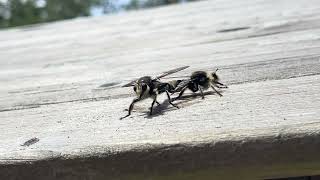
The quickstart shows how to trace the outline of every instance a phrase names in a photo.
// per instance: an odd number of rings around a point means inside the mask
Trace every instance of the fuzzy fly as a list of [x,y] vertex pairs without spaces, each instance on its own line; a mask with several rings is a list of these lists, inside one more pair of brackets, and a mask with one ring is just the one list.
[[160,78],[164,77],[177,72],[185,69],[189,67],[190,66],[186,66],[178,68],[165,72],[159,76],[153,78],[149,76],[145,76],[140,78],[125,85],[122,87],[128,87],[133,86],[133,89],[137,97],[133,99],[132,103],[130,105],[128,110],[128,114],[125,116],[119,119],[123,119],[131,115],[132,109],[133,111],[134,104],[140,101],[148,98],[152,98],[153,99],[150,110],[150,115],[152,115],[153,107],[155,103],[160,104],[157,100],[157,95],[161,94],[165,92],[169,101],[170,104],[175,107],[178,108],[178,106],[174,105],[171,100],[169,92],[170,93],[174,93],[175,88],[177,87],[178,83],[177,81],[163,82],[160,81]]

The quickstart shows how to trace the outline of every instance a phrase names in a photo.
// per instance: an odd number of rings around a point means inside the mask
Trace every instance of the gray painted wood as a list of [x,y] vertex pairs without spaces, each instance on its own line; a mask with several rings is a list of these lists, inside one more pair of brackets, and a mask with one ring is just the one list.
[[[0,134],[0,175],[7,178],[17,178],[15,174],[23,174],[27,178],[47,178],[76,179],[83,177],[98,179],[109,177],[132,179],[169,177],[177,179],[218,177],[228,179],[236,176],[242,179],[249,179],[319,174],[320,86],[320,0],[281,0],[275,1],[249,0],[245,1],[211,0],[95,18],[85,18],[0,31],[0,126],[2,130]],[[146,100],[136,105],[132,117],[120,121],[134,96],[131,89],[120,86],[142,75],[154,75],[184,65],[192,67],[163,79],[183,78],[195,70],[213,70],[218,67],[223,82],[229,85],[221,98],[210,91],[204,100],[188,92],[184,99],[176,102],[182,108],[176,109],[169,106],[163,95],[159,99],[165,103],[155,109],[157,113],[153,116],[147,115],[151,100]],[[34,162],[26,167],[26,162]]]

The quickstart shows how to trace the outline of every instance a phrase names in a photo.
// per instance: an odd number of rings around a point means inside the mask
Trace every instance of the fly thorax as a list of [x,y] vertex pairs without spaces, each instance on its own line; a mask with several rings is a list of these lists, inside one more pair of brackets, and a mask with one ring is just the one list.
[[202,86],[203,89],[208,89],[210,85],[210,74],[208,73],[207,72],[205,76],[200,76],[198,80],[199,85]]
[[134,86],[134,90],[137,96],[142,98],[146,98],[144,97],[148,96],[150,88],[147,84],[143,83],[139,83]]

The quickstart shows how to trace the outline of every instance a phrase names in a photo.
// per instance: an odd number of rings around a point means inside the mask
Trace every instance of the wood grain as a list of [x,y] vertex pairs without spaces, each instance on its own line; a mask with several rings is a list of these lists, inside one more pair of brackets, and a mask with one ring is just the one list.
[[[3,130],[0,134],[0,176],[13,179],[18,172],[31,179],[38,178],[27,173],[32,170],[42,178],[49,172],[51,178],[69,179],[83,177],[101,179],[107,176],[131,179],[171,177],[177,179],[186,179],[216,177],[231,179],[230,172],[235,172],[243,179],[250,179],[319,174],[319,151],[320,113],[320,0],[282,0],[274,1],[252,0],[239,1],[225,0],[210,0],[94,18],[82,18],[54,23],[15,28],[0,31],[0,126]],[[196,70],[213,70],[218,67],[222,81],[229,85],[229,89],[224,90],[222,98],[208,91],[205,101],[189,92],[182,100],[176,102],[181,108],[177,110],[169,105],[164,96],[159,98],[164,103],[154,109],[157,113],[153,116],[146,115],[152,101],[148,100],[138,103],[131,117],[120,121],[133,97],[132,89],[120,87],[139,76],[150,75],[155,76],[171,69],[187,65],[191,67],[163,79],[184,78]],[[82,169],[75,169],[82,161],[92,173],[84,174]],[[39,142],[25,147],[20,145],[32,138],[38,138]],[[104,171],[103,167],[113,167],[115,171]],[[34,162],[24,170],[26,162]],[[131,161],[133,166],[126,166]]]

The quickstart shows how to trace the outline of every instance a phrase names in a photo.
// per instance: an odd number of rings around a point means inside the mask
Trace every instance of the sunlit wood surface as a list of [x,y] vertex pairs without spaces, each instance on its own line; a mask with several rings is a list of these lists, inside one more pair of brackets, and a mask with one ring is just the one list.
[[[147,10],[93,18],[82,18],[54,23],[0,30],[0,179],[104,179],[108,177],[117,179],[210,179],[215,177],[219,179],[257,179],[320,174],[320,0],[208,0]],[[140,76],[153,75],[188,64],[190,68],[163,79],[184,78],[196,70],[212,71],[217,68],[222,81],[229,85],[229,89],[224,90],[221,97],[209,92],[205,99],[188,92],[182,100],[176,102],[181,109],[176,109],[168,105],[164,94],[159,97],[163,104],[155,108],[156,115],[148,116],[151,99],[137,104],[131,117],[121,120],[134,96],[132,89],[120,86]]]

